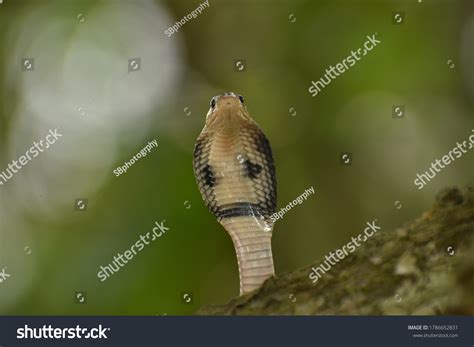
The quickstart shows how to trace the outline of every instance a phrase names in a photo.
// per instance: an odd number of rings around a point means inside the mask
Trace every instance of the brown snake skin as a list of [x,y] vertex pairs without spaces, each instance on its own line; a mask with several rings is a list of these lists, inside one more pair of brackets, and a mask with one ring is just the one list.
[[255,290],[268,278],[275,275],[271,246],[273,223],[270,217],[275,211],[277,194],[275,170],[272,153],[269,142],[256,122],[250,117],[244,104],[242,96],[232,93],[226,93],[212,98],[211,107],[207,115],[205,125],[196,142],[193,158],[194,172],[200,192],[208,208],[231,236],[237,255],[240,279],[240,295]]

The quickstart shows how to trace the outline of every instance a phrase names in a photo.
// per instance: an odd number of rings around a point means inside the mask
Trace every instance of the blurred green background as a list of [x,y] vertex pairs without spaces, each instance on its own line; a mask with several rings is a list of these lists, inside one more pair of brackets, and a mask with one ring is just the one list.
[[[278,178],[278,208],[283,207],[313,185],[317,193],[276,223],[273,236],[273,252],[277,276],[307,266],[342,245],[363,230],[365,222],[376,219],[387,233],[429,208],[437,191],[446,186],[464,186],[473,181],[474,160],[472,150],[443,170],[421,191],[413,184],[416,174],[429,169],[430,163],[470,136],[474,127],[474,3],[469,0],[439,0],[209,1],[210,6],[169,38],[164,31],[198,6],[198,1],[120,1],[116,0],[76,1],[4,0],[0,7],[0,172],[52,129],[58,128],[62,138],[0,187],[0,271],[5,267],[10,277],[0,284],[0,314],[125,314],[136,315],[191,314],[203,304],[223,303],[239,295],[238,272],[232,241],[203,204],[191,170],[194,142],[202,129],[211,97],[230,90],[244,95],[249,112],[263,128],[272,145]],[[325,69],[340,62],[376,31],[381,44],[313,98],[308,91],[312,81],[323,77]],[[170,230],[134,257],[124,268],[102,283],[97,276],[100,265],[105,266],[163,219]],[[156,138],[159,146],[118,178],[111,172]],[[405,105],[405,119],[392,119],[392,105]],[[34,58],[34,71],[21,71],[23,58]],[[353,153],[352,166],[341,165],[340,152]],[[128,71],[128,60],[140,57],[140,71]],[[87,211],[75,211],[75,200],[88,198]],[[75,292],[87,292],[87,304],[75,304]],[[234,61],[245,58],[246,71],[235,72]],[[405,12],[403,24],[393,24],[393,14],[398,11]],[[183,292],[192,294],[192,304],[183,303]]]

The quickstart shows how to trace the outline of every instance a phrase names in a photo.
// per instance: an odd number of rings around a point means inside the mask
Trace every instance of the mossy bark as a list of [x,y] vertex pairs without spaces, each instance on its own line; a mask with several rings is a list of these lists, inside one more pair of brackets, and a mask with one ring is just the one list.
[[[310,267],[276,278],[268,279],[259,290],[235,299],[224,305],[203,307],[196,313],[202,315],[440,315],[451,314],[474,315],[474,187],[468,187],[463,193],[456,188],[446,189],[439,193],[433,207],[416,220],[392,231],[379,233],[353,253],[335,266],[314,284],[309,278]],[[318,260],[314,266],[321,264],[325,260]]]

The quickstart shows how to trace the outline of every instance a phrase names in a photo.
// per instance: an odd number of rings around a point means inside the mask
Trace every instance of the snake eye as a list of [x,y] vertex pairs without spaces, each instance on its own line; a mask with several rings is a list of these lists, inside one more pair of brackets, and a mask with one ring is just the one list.
[[242,95],[239,95],[239,99],[242,104],[244,104],[244,99]]
[[215,97],[213,97],[210,102],[210,105],[212,109],[214,109],[216,105],[216,101]]

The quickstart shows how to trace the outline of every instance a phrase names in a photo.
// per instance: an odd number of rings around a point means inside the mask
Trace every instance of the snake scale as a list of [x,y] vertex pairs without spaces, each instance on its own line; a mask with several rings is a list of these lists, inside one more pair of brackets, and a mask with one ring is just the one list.
[[277,194],[275,167],[270,143],[257,123],[250,117],[241,95],[230,92],[212,98],[204,127],[196,142],[193,157],[194,174],[202,197],[211,212],[230,235],[236,251],[239,270],[241,295],[259,288],[267,278],[274,276],[274,269],[271,242],[273,223],[270,217],[275,211]]

